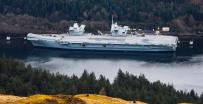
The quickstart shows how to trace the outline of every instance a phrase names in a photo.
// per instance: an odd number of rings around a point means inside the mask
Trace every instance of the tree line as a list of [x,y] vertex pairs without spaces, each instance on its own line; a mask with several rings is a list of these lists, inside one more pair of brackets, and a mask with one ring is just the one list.
[[137,24],[143,27],[146,25],[149,27],[164,26],[168,26],[172,27],[174,31],[202,31],[203,11],[202,3],[203,4],[202,0],[0,0],[0,14],[5,15],[11,13],[18,15],[22,15],[26,14],[27,15],[36,17],[47,18],[51,21],[56,21],[65,20],[70,21],[70,20],[82,22],[80,21],[107,21],[110,23],[112,14],[118,21],[122,23],[132,25]]
[[150,82],[146,79],[144,75],[136,76],[132,75],[127,72],[122,72],[120,69],[116,78],[112,83],[106,78],[102,75],[98,78],[96,78],[95,74],[84,71],[80,77],[74,75],[70,76],[62,75],[58,73],[53,74],[43,69],[37,68],[33,68],[29,65],[25,65],[22,61],[12,59],[0,58],[0,93],[7,94],[11,94],[21,96],[26,96],[39,93],[46,94],[68,94],[66,95],[85,94],[89,93],[92,94],[104,94],[109,96],[122,98],[128,100],[139,100],[144,101],[151,104],[176,104],[182,102],[189,102],[197,104],[203,104],[203,94],[199,97],[194,90],[189,91],[191,92],[179,91],[175,90],[173,86],[162,83],[159,81],[154,82]]

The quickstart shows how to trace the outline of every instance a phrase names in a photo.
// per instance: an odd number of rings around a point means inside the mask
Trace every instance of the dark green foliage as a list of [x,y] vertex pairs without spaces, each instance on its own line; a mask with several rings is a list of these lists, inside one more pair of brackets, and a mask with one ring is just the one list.
[[[202,0],[0,0],[0,13],[3,14],[13,13],[17,15],[20,14],[26,14],[32,16],[47,18],[53,21],[66,20],[71,21],[69,20],[78,21],[110,21],[112,14],[119,21],[130,24],[135,23],[139,23],[139,26],[148,24],[148,27],[160,25],[168,25],[174,28],[174,30],[178,27],[185,30],[183,31],[190,31],[187,28],[187,26],[183,27],[188,21],[186,19],[190,17],[193,17],[195,21],[201,21],[203,21],[203,9],[202,4],[203,4]],[[202,30],[201,24],[197,24],[194,22],[192,27],[188,25],[188,28],[195,28],[198,30]]]
[[49,17],[53,19],[56,17],[58,17],[54,19],[58,19],[81,20],[108,20],[111,16],[113,14],[116,16],[118,16],[119,20],[123,20],[144,21],[153,21],[153,19],[159,19],[165,22],[169,21],[176,17],[181,16],[183,16],[189,14],[194,15],[192,16],[199,14],[200,6],[198,5],[192,4],[190,0],[167,0],[169,1],[163,0],[128,0],[0,0],[1,4],[0,5],[0,12],[4,14],[8,13],[23,14],[27,14],[35,16],[45,17]]
[[52,74],[45,70],[36,68],[32,68],[30,65],[26,65],[22,62],[17,60],[7,59],[0,59],[0,93],[11,94],[25,96],[34,94],[38,93],[49,94],[76,94],[87,93],[98,94],[102,88],[102,93],[115,97],[119,97],[128,100],[141,100],[147,102],[151,104],[176,104],[179,102],[190,102],[199,104],[203,104],[203,96],[198,97],[196,93],[193,90],[189,93],[181,91],[176,91],[173,86],[164,84],[158,81],[152,83],[147,80],[144,75],[140,75],[139,77],[132,75],[126,72],[125,73],[119,70],[118,74],[113,83],[110,83],[108,79],[101,75],[97,80],[94,73],[89,73],[85,70],[80,78],[74,75],[70,77],[63,75],[58,74],[60,73]]

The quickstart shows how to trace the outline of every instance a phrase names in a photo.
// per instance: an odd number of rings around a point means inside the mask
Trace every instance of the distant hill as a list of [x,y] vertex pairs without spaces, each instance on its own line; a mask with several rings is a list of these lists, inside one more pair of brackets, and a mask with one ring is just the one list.
[[[122,24],[127,24],[133,27],[150,29],[155,28],[159,26],[170,26],[174,32],[178,32],[201,33],[203,30],[203,0],[0,0],[0,27],[4,27],[4,31],[2,28],[0,31],[1,33],[6,32],[20,32],[25,33],[32,30],[36,32],[40,32],[39,30],[46,32],[66,31],[68,29],[66,28],[57,29],[62,25],[66,24],[71,21],[76,21],[83,22],[88,24],[89,23],[88,30],[93,31],[96,29],[105,30],[109,29],[109,26],[111,19],[112,14],[118,22],[119,21]],[[33,22],[29,21],[31,17],[32,18]],[[18,17],[23,15],[23,19]],[[13,31],[8,28],[12,27]],[[90,23],[87,21],[92,21]],[[17,28],[17,30],[14,29]]]

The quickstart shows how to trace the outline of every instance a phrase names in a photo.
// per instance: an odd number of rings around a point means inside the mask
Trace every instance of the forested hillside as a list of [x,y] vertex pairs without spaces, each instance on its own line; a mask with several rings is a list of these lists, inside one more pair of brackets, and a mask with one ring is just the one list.
[[[112,14],[116,20],[123,24],[127,24],[136,27],[147,28],[151,29],[160,26],[170,26],[173,31],[186,32],[200,33],[203,29],[203,0],[0,0],[0,10],[1,16],[13,17],[13,18],[17,15],[32,16],[36,18],[41,18],[46,19],[47,23],[46,24],[40,24],[38,29],[50,28],[52,31],[53,23],[60,23],[62,20],[67,22],[72,21],[76,21],[88,23],[87,21],[95,21],[89,25],[106,25],[98,27],[98,29],[107,30],[109,26]],[[13,24],[8,21],[3,22],[2,18],[1,18],[0,26],[7,26]],[[29,24],[25,24],[22,26],[26,25],[25,28],[27,28],[31,25],[36,25],[31,23]],[[18,25],[18,26],[22,24],[21,22],[17,22],[12,25]],[[17,21],[19,19],[13,19]],[[20,21],[26,21],[25,19]],[[42,25],[45,27],[39,27]],[[4,18],[5,20],[8,18]]]
[[124,99],[133,101],[138,100],[144,101],[150,104],[176,104],[182,102],[190,102],[196,104],[203,104],[203,94],[199,97],[193,90],[190,92],[178,91],[173,88],[173,86],[164,84],[158,81],[152,83],[147,80],[144,75],[136,76],[130,74],[126,72],[119,71],[114,81],[111,84],[108,79],[101,75],[97,80],[94,73],[89,73],[85,70],[81,77],[75,76],[67,76],[58,74],[52,74],[47,71],[40,69],[33,68],[29,65],[27,67],[24,63],[17,60],[2,58],[4,59],[0,59],[0,94],[10,94],[24,96],[40,93],[45,94],[64,94],[68,95],[73,94],[73,95],[78,94],[88,94],[86,93],[95,94],[101,94],[110,96],[115,97],[123,98]]

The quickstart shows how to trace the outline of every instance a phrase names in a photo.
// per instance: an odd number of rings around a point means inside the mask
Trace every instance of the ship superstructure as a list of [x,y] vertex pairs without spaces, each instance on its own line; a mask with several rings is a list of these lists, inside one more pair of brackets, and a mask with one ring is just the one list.
[[69,28],[69,35],[74,35],[72,36],[76,35],[80,35],[78,36],[84,35],[85,29],[85,25],[83,25],[83,24],[79,26],[78,23],[74,23],[72,27],[71,25]]
[[145,35],[135,32],[133,32],[137,34],[127,33],[131,29],[127,26],[121,26],[116,23],[112,22],[110,34],[96,35],[94,35],[90,33],[85,33],[85,25],[80,25],[80,26],[76,23],[71,27],[69,29],[69,33],[61,34],[36,34],[30,33],[27,35],[27,39],[31,41],[33,45],[34,46],[38,47],[51,48],[61,49],[74,50],[87,50],[108,51],[133,51],[154,52],[171,52],[176,51],[178,39],[176,36],[153,35]]

